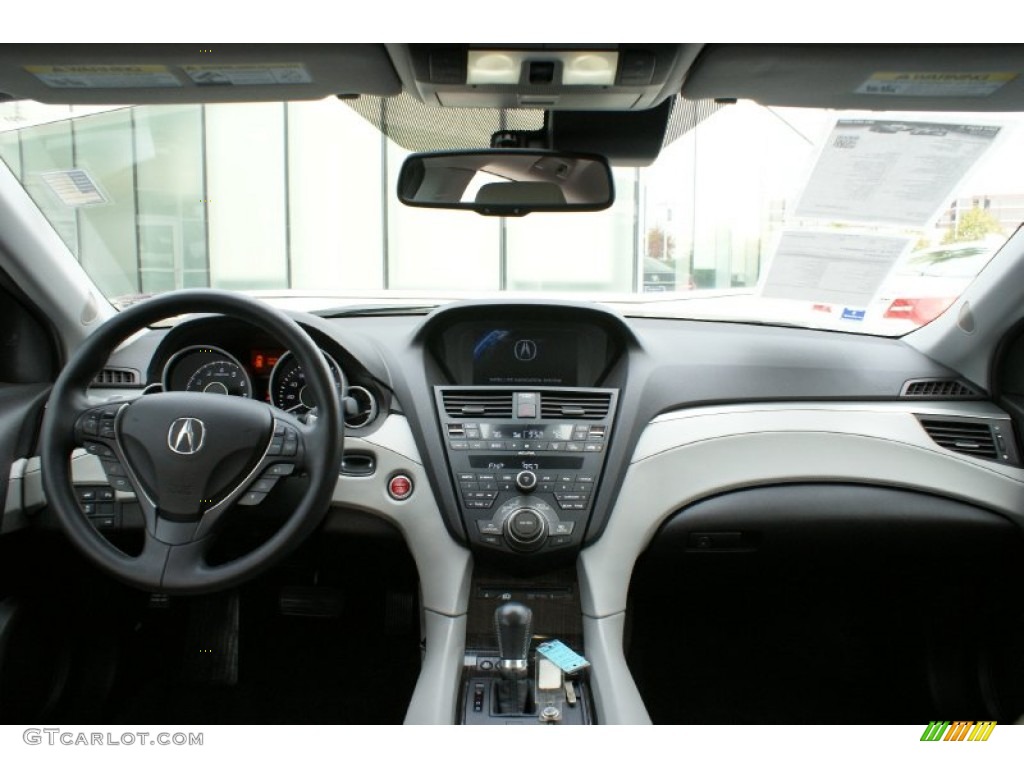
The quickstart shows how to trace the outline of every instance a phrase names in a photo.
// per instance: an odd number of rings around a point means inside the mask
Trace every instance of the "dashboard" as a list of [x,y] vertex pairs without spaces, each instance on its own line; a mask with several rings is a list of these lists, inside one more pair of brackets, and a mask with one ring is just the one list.
[[[1024,483],[1011,418],[982,392],[900,340],[736,323],[625,317],[595,305],[561,302],[469,301],[418,314],[353,311],[337,317],[292,313],[336,364],[336,382],[343,397],[363,387],[377,408],[357,411],[345,434],[345,454],[371,457],[369,471],[349,472],[342,466],[326,526],[336,526],[355,511],[383,520],[403,537],[415,561],[420,581],[426,658],[406,722],[451,722],[458,705],[460,674],[468,648],[488,631],[485,596],[511,583],[552,600],[570,592],[578,610],[572,622],[593,666],[596,715],[601,722],[649,722],[646,709],[625,660],[626,608],[634,565],[668,520],[692,505],[740,489],[809,484],[889,487],[963,500],[1024,524]],[[120,385],[94,389],[106,397],[136,397],[146,386],[261,399],[285,410],[316,407],[302,396],[302,379],[282,344],[233,318],[201,316],[141,334],[112,355],[110,368],[140,372],[135,389]],[[76,458],[75,482],[101,481],[92,456]]]
[[[329,360],[339,395],[345,399],[348,436],[373,444],[400,424],[408,430],[406,454],[413,453],[424,477],[418,490],[431,495],[447,535],[482,561],[540,571],[573,561],[577,554],[600,540],[620,502],[621,489],[637,451],[660,417],[707,408],[759,408],[758,403],[838,403],[886,403],[915,420],[935,409],[908,392],[913,382],[955,382],[956,375],[896,339],[727,323],[622,317],[596,305],[563,302],[469,302],[446,305],[428,314],[350,314],[336,318],[294,313]],[[110,366],[144,372],[138,387],[255,398],[304,417],[317,407],[305,391],[304,375],[291,353],[267,334],[230,317],[199,316],[147,333],[111,357]],[[983,430],[996,430],[1007,449],[992,462],[1015,463],[1008,417],[979,403],[961,402],[948,415],[953,420],[977,416]],[[944,450],[916,420],[915,442]]]

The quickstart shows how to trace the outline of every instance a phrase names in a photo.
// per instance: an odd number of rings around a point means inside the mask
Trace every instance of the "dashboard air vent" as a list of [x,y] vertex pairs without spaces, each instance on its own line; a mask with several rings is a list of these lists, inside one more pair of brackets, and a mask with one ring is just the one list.
[[464,418],[468,417],[491,418],[511,418],[513,409],[513,392],[459,392],[445,391],[443,395],[444,408],[449,418]]
[[920,422],[927,433],[937,444],[949,450],[983,459],[997,459],[999,455],[994,434],[989,423],[979,421],[920,418]]
[[541,414],[544,419],[570,418],[587,419],[603,419],[609,411],[611,396],[606,393],[543,393],[541,401]]
[[348,386],[347,395],[346,410],[344,420],[347,427],[355,429],[365,427],[373,422],[378,414],[378,406],[376,397],[371,391],[364,387],[356,385]]
[[900,397],[911,398],[934,399],[978,399],[982,397],[981,393],[962,381],[953,379],[922,379],[905,382]]
[[139,386],[139,373],[137,370],[125,368],[105,368],[93,379],[93,386],[104,387],[135,386]]

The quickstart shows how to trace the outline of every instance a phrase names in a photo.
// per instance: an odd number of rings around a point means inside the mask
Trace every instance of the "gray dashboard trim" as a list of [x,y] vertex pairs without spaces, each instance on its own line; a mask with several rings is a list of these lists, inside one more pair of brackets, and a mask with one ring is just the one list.
[[[578,565],[583,615],[597,619],[624,612],[633,564],[663,522],[675,512],[696,501],[733,489],[791,482],[845,482],[875,484],[924,491],[985,507],[1024,525],[1024,470],[965,457],[925,444],[928,439],[913,418],[919,404],[904,404],[903,410],[846,407],[732,408],[717,413],[709,409],[697,414],[674,414],[647,425],[622,485],[614,513],[599,541],[581,552]],[[963,412],[992,416],[992,408],[962,405]]]

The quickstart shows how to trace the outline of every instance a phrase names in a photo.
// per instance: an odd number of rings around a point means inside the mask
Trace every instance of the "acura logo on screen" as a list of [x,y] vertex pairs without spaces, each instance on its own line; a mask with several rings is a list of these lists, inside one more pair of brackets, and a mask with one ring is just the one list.
[[173,452],[184,455],[196,454],[202,447],[205,436],[205,425],[200,419],[192,417],[182,417],[172,422],[168,434],[168,445]]
[[514,347],[514,354],[516,359],[522,362],[526,362],[534,360],[537,355],[537,345],[533,340],[525,339],[517,340]]

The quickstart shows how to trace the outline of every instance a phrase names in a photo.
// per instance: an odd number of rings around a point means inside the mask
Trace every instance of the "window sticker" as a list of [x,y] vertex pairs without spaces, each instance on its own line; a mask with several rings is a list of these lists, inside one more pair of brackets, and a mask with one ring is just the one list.
[[1017,72],[876,72],[854,91],[859,94],[888,96],[977,98],[990,96],[1007,83],[1017,77]]
[[167,67],[160,65],[61,65],[59,66],[27,66],[23,68],[51,88],[65,89],[181,87],[181,83]]
[[844,307],[843,319],[864,319],[850,314],[852,308],[867,307],[896,261],[912,242],[910,238],[900,237],[811,231],[788,231],[783,233],[768,270],[762,293],[763,297],[808,301],[820,304],[836,304]]
[[818,158],[795,212],[796,217],[822,219],[828,222],[850,221],[923,227],[944,208],[958,183],[988,150],[1001,130],[1000,126],[891,120],[843,119],[837,121]]

